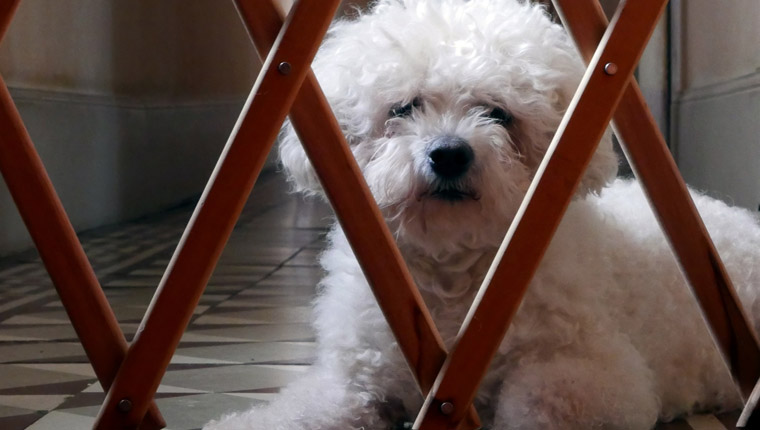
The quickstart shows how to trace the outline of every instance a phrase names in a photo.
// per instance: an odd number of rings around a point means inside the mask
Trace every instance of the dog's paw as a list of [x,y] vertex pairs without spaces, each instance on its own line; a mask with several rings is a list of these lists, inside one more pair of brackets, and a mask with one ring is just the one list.
[[503,430],[586,430],[590,429],[623,430],[647,430],[652,428],[656,422],[660,406],[650,379],[640,376],[649,373],[644,370],[637,370],[611,366],[585,359],[564,359],[553,362],[533,364],[520,369],[518,376],[505,381],[497,407],[494,429]]
[[262,430],[266,429],[271,430],[280,429],[280,427],[272,427],[272,421],[265,416],[265,410],[259,406],[243,412],[232,413],[224,416],[217,420],[211,421],[204,426],[201,430]]

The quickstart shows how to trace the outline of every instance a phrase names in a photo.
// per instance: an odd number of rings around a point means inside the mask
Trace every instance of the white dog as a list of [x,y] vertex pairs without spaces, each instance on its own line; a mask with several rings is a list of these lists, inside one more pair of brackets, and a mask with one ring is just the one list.
[[[437,326],[450,349],[467,310],[555,132],[584,71],[573,44],[561,27],[551,22],[543,8],[512,0],[380,0],[369,14],[334,24],[313,67]],[[690,291],[637,183],[614,180],[618,165],[608,134],[603,140],[478,393],[476,405],[487,429],[651,429],[656,423],[694,412],[740,408],[740,399],[706,329]],[[319,348],[317,361],[303,379],[286,388],[271,404],[231,415],[209,424],[206,429],[316,430],[387,429],[414,417],[423,401],[342,231],[336,226],[321,261],[327,273],[314,309]],[[700,195],[694,196],[747,309],[756,314],[757,287],[760,283],[760,226],[750,213]],[[320,195],[319,184],[290,125],[285,127],[280,151],[282,161],[298,190]]]

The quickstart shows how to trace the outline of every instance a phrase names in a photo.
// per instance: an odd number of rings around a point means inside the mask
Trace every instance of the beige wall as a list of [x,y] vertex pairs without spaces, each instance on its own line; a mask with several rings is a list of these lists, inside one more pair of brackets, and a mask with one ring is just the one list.
[[674,0],[673,28],[676,40],[672,50],[674,69],[673,74],[672,139],[675,144],[678,164],[687,182],[696,187],[734,204],[756,210],[760,204],[760,120],[760,27],[757,23],[760,18],[760,3],[755,0],[738,0],[727,2],[718,2],[710,0]]
[[683,51],[682,90],[686,90],[719,83],[757,72],[760,66],[760,3],[756,0],[737,0],[726,2],[717,2],[713,0],[689,0],[682,2],[683,37],[682,42]]
[[248,90],[258,67],[256,58],[231,1],[205,0],[24,0],[21,4],[9,32],[0,49],[0,68],[10,86],[74,91],[78,93],[114,95],[135,97],[196,98],[238,96]]

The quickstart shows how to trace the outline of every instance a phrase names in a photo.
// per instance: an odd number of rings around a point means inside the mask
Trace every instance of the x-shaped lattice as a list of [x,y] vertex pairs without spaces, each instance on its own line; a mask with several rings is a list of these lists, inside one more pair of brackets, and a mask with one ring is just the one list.
[[[476,390],[527,289],[534,272],[609,121],[614,118],[614,126],[688,279],[715,339],[744,398],[749,400],[742,421],[754,422],[755,385],[760,374],[760,348],[737,299],[723,265],[697,213],[663,139],[649,113],[632,72],[668,0],[623,0],[609,27],[597,0],[553,0],[589,66],[584,78],[462,328],[453,351],[448,354],[439,335],[310,68],[310,64],[340,0],[299,0],[284,20],[275,0],[234,0],[265,64],[139,329],[129,348],[37,155],[4,83],[0,79],[0,169],[107,395],[95,426],[100,429],[163,427],[163,420],[151,401],[217,261],[288,112],[399,345],[427,399],[414,427],[422,429],[476,429],[480,423],[471,405]],[[0,5],[0,38],[5,33],[20,0],[9,0]]]

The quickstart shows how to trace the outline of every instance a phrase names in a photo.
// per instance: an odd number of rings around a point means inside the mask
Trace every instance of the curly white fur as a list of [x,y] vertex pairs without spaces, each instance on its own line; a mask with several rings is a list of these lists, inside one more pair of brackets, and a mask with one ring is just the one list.
[[[436,324],[449,347],[582,76],[583,68],[567,34],[549,20],[542,8],[513,0],[380,0],[369,14],[334,24],[313,67]],[[637,184],[613,180],[618,164],[607,132],[597,152],[480,389],[476,403],[488,429],[649,429],[657,422],[693,412],[738,407],[741,401],[713,344],[669,248]],[[271,404],[232,414],[209,424],[205,429],[319,430],[388,429],[398,421],[412,418],[423,401],[345,237],[336,226],[321,261],[327,273],[315,304],[315,325],[319,345],[317,362],[303,379],[286,388]],[[750,213],[694,193],[697,204],[748,310],[758,316],[757,288],[760,276],[752,267],[760,261],[760,226]],[[461,199],[441,199],[435,193],[441,182],[429,164],[430,143],[439,136],[456,136],[468,142],[475,155],[469,171],[448,185],[466,191]],[[290,124],[285,126],[280,147],[281,159],[297,190],[321,195],[320,186]],[[488,116],[495,107],[510,113],[514,119],[505,125]],[[388,113],[405,104],[410,110],[402,116]]]

